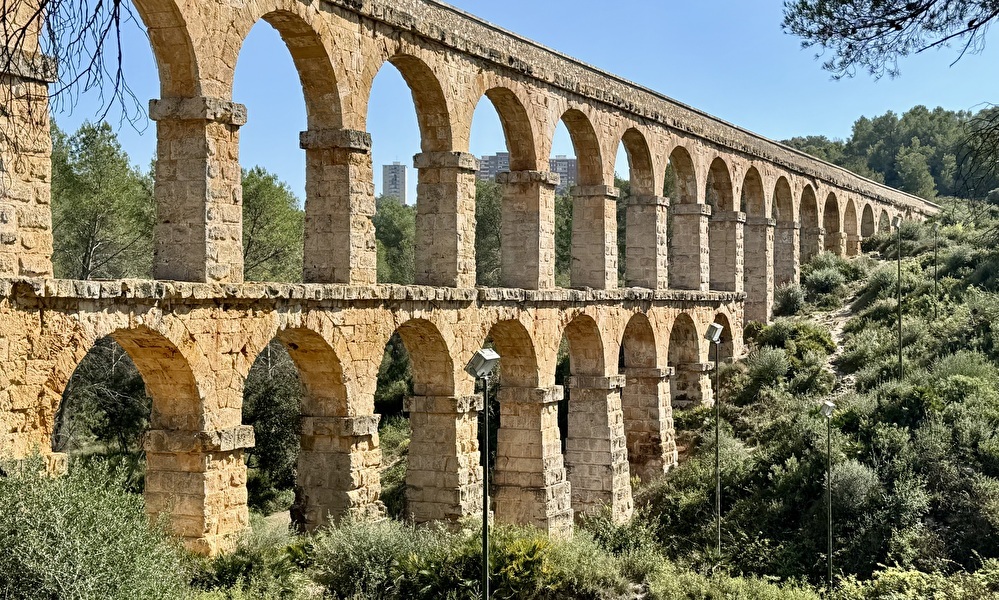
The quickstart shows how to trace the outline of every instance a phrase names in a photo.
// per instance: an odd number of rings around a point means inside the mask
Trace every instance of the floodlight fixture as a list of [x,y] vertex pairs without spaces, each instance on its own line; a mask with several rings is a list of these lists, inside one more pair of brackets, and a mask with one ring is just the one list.
[[493,350],[488,348],[484,348],[475,352],[471,359],[466,365],[465,370],[468,374],[476,378],[485,378],[492,374],[500,359],[499,354]]
[[836,406],[832,401],[826,400],[821,403],[820,410],[821,414],[826,418],[831,418],[835,410]]
[[893,219],[892,222],[892,226],[897,229],[901,226],[902,222],[902,218],[900,215],[896,215]]
[[712,343],[717,344],[721,343],[721,337],[723,330],[722,324],[717,323],[713,323],[709,325],[707,330],[704,336],[705,339]]

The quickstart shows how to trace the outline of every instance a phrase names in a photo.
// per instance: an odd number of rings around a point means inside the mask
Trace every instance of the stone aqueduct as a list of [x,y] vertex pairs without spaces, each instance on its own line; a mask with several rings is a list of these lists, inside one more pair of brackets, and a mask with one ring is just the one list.
[[[255,357],[275,338],[285,343],[306,387],[298,478],[307,526],[342,516],[379,514],[379,442],[373,400],[379,363],[389,336],[398,331],[413,358],[414,396],[406,401],[413,429],[407,478],[409,509],[418,522],[474,514],[482,495],[474,385],[461,366],[490,337],[503,357],[493,509],[498,520],[533,524],[566,535],[576,514],[606,502],[622,520],[632,509],[629,474],[660,475],[676,461],[672,409],[711,401],[709,350],[701,335],[712,321],[725,325],[724,356],[740,354],[743,323],[768,318],[775,284],[797,279],[801,261],[821,250],[858,254],[861,239],[887,228],[892,217],[922,218],[936,207],[774,143],[492,26],[434,0],[134,0],[158,62],[162,98],[151,102],[150,115],[157,125],[155,281],[80,282],[51,278],[50,147],[46,91],[53,72],[30,35],[7,62],[0,126],[17,134],[3,147],[4,181],[0,217],[0,454],[16,458],[49,448],[63,388],[96,339],[110,335],[134,358],[154,402],[147,442],[147,510],[170,515],[172,527],[193,548],[214,553],[247,524],[244,451],[253,445],[253,431],[241,423],[242,384]],[[307,162],[304,284],[243,283],[238,135],[247,111],[231,100],[233,73],[242,41],[261,18],[279,30],[299,69],[308,113],[308,130],[300,135]],[[412,91],[422,138],[418,175],[416,287],[376,284],[371,138],[365,131],[368,95],[374,76],[387,61],[399,69]],[[484,96],[499,113],[511,158],[511,172],[502,175],[502,289],[475,288],[474,158],[468,151],[472,113]],[[554,200],[557,177],[547,170],[553,134],[559,119],[568,127],[579,162],[579,185],[573,189],[572,290],[554,284]],[[618,289],[614,151],[624,142],[633,194],[626,209],[626,286]],[[564,455],[557,421],[556,361],[562,336],[569,341],[571,402]],[[34,24],[30,0],[1,0],[14,22]],[[677,181],[671,199],[661,195],[669,166]]]

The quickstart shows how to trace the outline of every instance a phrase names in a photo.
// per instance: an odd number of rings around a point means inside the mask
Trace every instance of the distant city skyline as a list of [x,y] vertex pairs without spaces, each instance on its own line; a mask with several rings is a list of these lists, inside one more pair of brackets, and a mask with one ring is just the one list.
[[397,161],[395,161],[391,164],[382,165],[382,195],[396,198],[403,205],[408,204],[408,191],[407,178],[408,166]]
[[[451,0],[454,6],[527,38],[666,95],[729,122],[777,141],[802,134],[848,138],[853,122],[861,116],[873,117],[890,110],[900,113],[918,104],[955,110],[982,109],[984,101],[999,101],[999,78],[982,76],[993,71],[989,56],[999,39],[995,29],[987,33],[984,54],[969,54],[950,67],[957,55],[955,48],[927,52],[901,60],[902,77],[875,81],[862,72],[854,78],[833,82],[809,49],[801,49],[800,40],[781,32],[782,3],[752,3],[735,0],[707,0],[703,2],[659,2],[636,0],[624,9],[593,0],[506,0]],[[240,158],[245,169],[258,165],[274,173],[304,201],[306,155],[299,147],[299,132],[308,128],[300,79],[286,46],[272,26],[262,21],[254,26],[239,53],[232,99],[248,106],[249,121],[240,131]],[[373,166],[399,162],[409,167],[420,148],[419,130],[409,89],[396,69],[387,64],[375,78],[366,126],[373,139]],[[158,70],[141,25],[124,23],[122,61],[129,86],[142,107],[159,96]],[[505,150],[502,126],[489,100],[477,105],[468,150],[477,157]],[[136,165],[145,170],[156,152],[155,124],[144,120],[135,129],[126,124],[118,129],[123,147]],[[102,113],[97,91],[81,96],[73,114],[56,113],[55,120],[66,131],[75,131],[83,121]],[[568,133],[560,122],[553,141],[552,155],[574,156]],[[615,170],[627,178],[627,157],[619,150]],[[407,178],[408,197],[415,198],[416,175]],[[121,122],[119,111],[112,109],[107,118],[113,125]],[[382,193],[382,178],[375,176],[376,193]]]

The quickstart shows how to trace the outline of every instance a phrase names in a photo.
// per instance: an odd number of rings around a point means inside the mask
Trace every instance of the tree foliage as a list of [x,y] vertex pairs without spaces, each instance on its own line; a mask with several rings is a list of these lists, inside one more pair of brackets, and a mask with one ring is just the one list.
[[108,279],[128,277],[149,277],[152,269],[152,233],[155,217],[151,178],[133,167],[109,125],[86,123],[70,137],[53,125],[53,143],[52,206],[54,246],[53,265],[57,277],[77,279]]
[[301,282],[302,274],[304,219],[304,212],[299,206],[299,201],[284,182],[279,181],[277,176],[258,166],[243,172],[243,232],[244,276],[249,281]]

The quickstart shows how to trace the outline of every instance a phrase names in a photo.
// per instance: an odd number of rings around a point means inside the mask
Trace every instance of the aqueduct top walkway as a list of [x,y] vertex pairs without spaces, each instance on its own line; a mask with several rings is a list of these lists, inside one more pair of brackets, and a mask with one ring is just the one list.
[[[566,532],[574,514],[606,501],[622,519],[631,512],[629,473],[660,474],[675,460],[671,406],[711,401],[707,350],[700,336],[712,321],[726,326],[725,355],[739,354],[744,321],[768,319],[775,285],[797,279],[801,262],[822,249],[856,255],[862,239],[887,228],[892,217],[923,218],[936,206],[792,150],[535,44],[433,0],[263,0],[241,3],[213,0],[135,0],[159,67],[162,97],[149,105],[157,136],[154,281],[77,282],[51,279],[50,151],[46,88],[51,75],[33,37],[13,50],[0,89],[0,129],[15,133],[0,148],[4,165],[0,225],[0,453],[18,457],[49,446],[56,412],[68,378],[96,339],[111,334],[135,360],[155,404],[148,444],[147,504],[151,512],[170,512],[175,529],[195,547],[212,552],[247,524],[244,449],[253,444],[252,431],[240,423],[243,382],[255,357],[276,336],[290,351],[306,387],[298,477],[307,524],[319,525],[330,515],[378,513],[378,439],[373,397],[378,365],[388,337],[398,331],[414,358],[415,397],[407,402],[414,430],[407,481],[411,509],[418,520],[454,518],[473,512],[481,493],[473,383],[459,366],[489,337],[504,356],[494,502],[497,517]],[[301,74],[309,128],[300,136],[307,163],[304,285],[243,283],[239,129],[251,116],[232,99],[233,72],[243,39],[260,19],[279,30]],[[386,62],[397,67],[412,90],[423,146],[414,160],[418,173],[416,287],[377,285],[371,140],[365,129],[371,81]],[[510,155],[510,172],[502,175],[502,289],[475,289],[475,158],[467,152],[472,113],[484,97],[498,110]],[[573,191],[571,291],[555,287],[554,204],[557,176],[547,171],[554,130],[560,120],[568,127],[579,163],[578,184]],[[633,194],[626,209],[625,289],[619,291],[614,152],[624,142]],[[563,456],[556,419],[555,361],[562,336],[570,341],[570,429]],[[29,24],[32,0],[0,0],[16,23]],[[671,198],[663,196],[668,173],[676,181]]]

